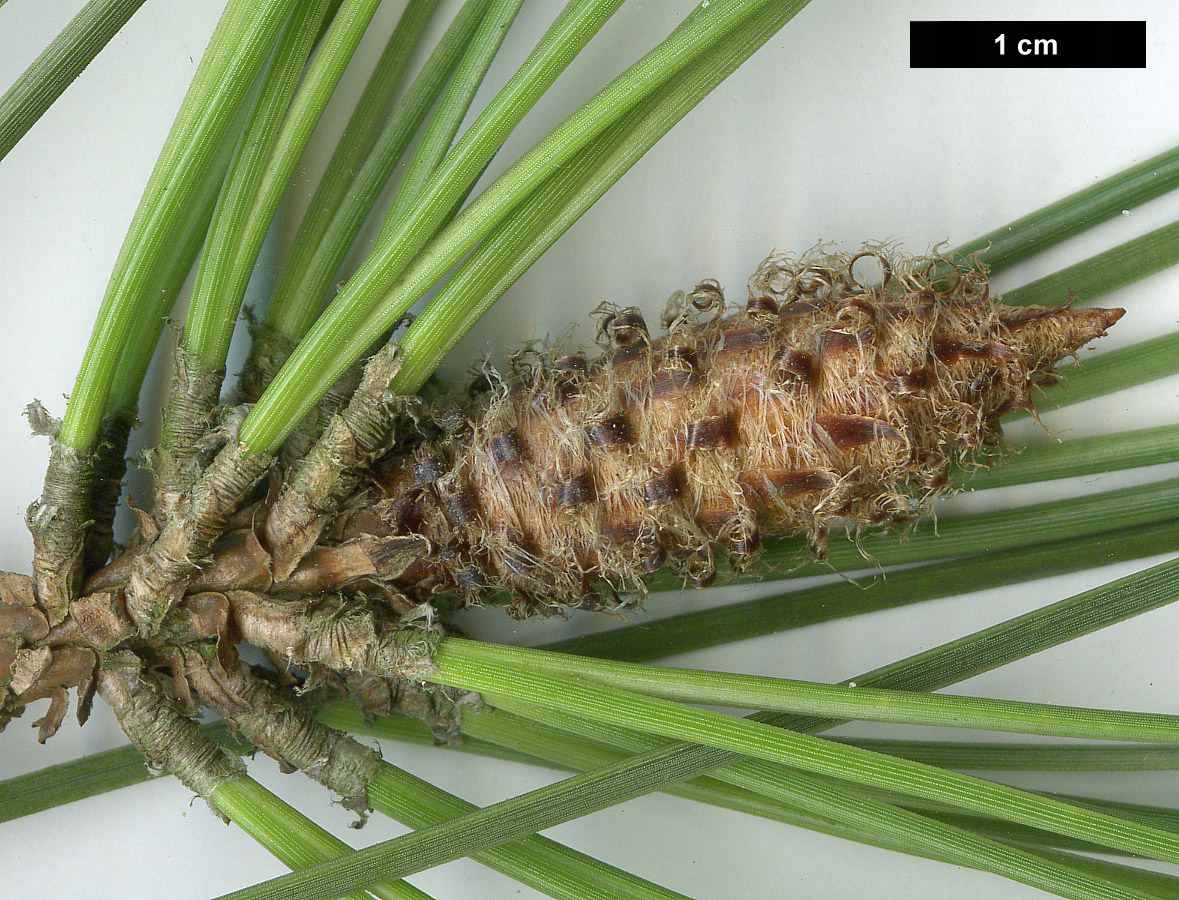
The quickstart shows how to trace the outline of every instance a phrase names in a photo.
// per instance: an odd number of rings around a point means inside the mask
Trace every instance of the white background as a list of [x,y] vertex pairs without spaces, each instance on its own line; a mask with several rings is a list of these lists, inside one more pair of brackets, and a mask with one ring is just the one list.
[[[714,275],[737,300],[755,263],[771,249],[802,250],[824,240],[854,249],[863,239],[894,239],[916,253],[942,241],[961,242],[1176,144],[1179,12],[1171,2],[815,2],[681,124],[523,278],[457,350],[447,372],[456,377],[477,357],[578,326],[575,339],[589,340],[588,312],[605,299],[658,311],[668,293]],[[220,3],[151,0],[0,166],[0,462],[6,487],[0,503],[0,568],[27,573],[31,552],[22,511],[39,494],[46,445],[30,436],[20,410],[35,396],[60,415],[112,264],[146,178],[219,12]],[[695,897],[1036,897],[1038,892],[985,875],[868,849],[761,821],[656,796],[553,829],[552,836]],[[281,873],[281,866],[231,827],[221,825],[177,783],[165,778],[0,826],[6,897],[212,896]],[[1144,562],[986,592],[693,654],[676,662],[835,681],[1148,564]],[[1148,21],[1146,70],[909,70],[909,19],[978,18],[1128,18]],[[990,696],[1177,712],[1173,636],[1179,612],[1164,610],[964,684],[961,690]],[[494,164],[491,176],[680,20],[691,4],[631,0],[529,118]],[[550,781],[549,772],[436,751],[385,747],[386,757],[480,805]],[[1064,437],[1176,420],[1176,382],[1170,380],[1043,418],[1051,433]],[[70,720],[45,748],[35,745],[27,716],[0,735],[0,777],[124,743],[109,713],[100,708],[82,731]],[[11,0],[0,8],[0,87],[9,84],[82,4],[63,0]],[[1179,203],[1171,196],[1134,211],[999,278],[1006,288],[1177,218]],[[1099,349],[1106,350],[1177,327],[1179,275],[1164,272],[1108,299],[1130,311]],[[259,761],[251,772],[349,841],[369,843],[399,832],[377,816],[358,834],[318,788]],[[412,878],[435,897],[527,898],[531,892],[468,861]],[[1176,804],[1179,792],[1171,775],[1113,775],[1085,778],[1041,777],[1036,784]],[[514,623],[490,611],[467,621],[477,634],[525,643],[614,623],[588,615],[563,623]],[[530,0],[508,40],[487,88],[500,85],[558,10],[557,2]],[[1055,486],[1073,493],[1161,475],[1156,471]],[[698,593],[652,601],[653,615],[711,602]],[[963,497],[957,508],[978,508],[1033,496],[1022,489],[1004,496]],[[1013,443],[1048,438],[1031,424],[1012,430]],[[388,2],[379,15],[386,24],[403,3]],[[155,427],[146,411],[141,445]]]

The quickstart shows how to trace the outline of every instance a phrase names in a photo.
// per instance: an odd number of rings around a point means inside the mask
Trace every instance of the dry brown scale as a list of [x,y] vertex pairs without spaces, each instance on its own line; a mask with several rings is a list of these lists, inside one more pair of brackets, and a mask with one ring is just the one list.
[[[381,710],[429,661],[432,605],[445,595],[472,604],[506,592],[517,615],[553,608],[610,606],[641,595],[644,575],[668,565],[697,587],[711,583],[722,561],[739,569],[755,559],[764,536],[802,533],[821,557],[830,527],[880,527],[913,520],[945,489],[952,464],[998,441],[1002,414],[1031,403],[1035,387],[1054,378],[1053,367],[1118,320],[1124,311],[1005,307],[992,301],[982,268],[932,258],[899,263],[871,249],[852,256],[770,257],[752,278],[746,309],[727,312],[719,286],[707,281],[669,307],[659,339],[634,309],[609,309],[602,322],[603,355],[536,351],[517,358],[512,379],[492,378],[473,410],[423,415],[387,393],[397,362],[388,349],[373,358],[351,403],[330,421],[314,450],[239,509],[264,465],[249,473],[235,463],[244,451],[231,440],[160,528],[144,514],[139,547],[87,577],[80,591],[69,588],[79,563],[60,553],[46,579],[6,575],[0,583],[0,726],[36,698],[52,700],[40,732],[48,738],[65,712],[65,689],[79,687],[82,718],[96,689],[130,709],[155,707],[162,686],[187,709],[198,703],[215,706],[278,758],[294,760],[306,735],[275,737],[247,703],[238,710],[236,643],[242,639]],[[131,737],[145,746],[166,746],[142,729]],[[876,266],[879,284],[866,284],[856,272]],[[208,752],[176,755],[179,766]],[[404,701],[429,708],[430,697]],[[39,593],[57,585],[57,600]]]

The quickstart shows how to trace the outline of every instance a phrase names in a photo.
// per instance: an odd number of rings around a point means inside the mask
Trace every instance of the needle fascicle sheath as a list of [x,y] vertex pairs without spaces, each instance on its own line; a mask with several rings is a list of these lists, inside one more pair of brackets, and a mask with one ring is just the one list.
[[196,794],[206,800],[216,814],[225,817],[212,800],[215,790],[221,785],[245,775],[245,768],[242,763],[204,735],[192,720],[180,714],[145,671],[142,661],[129,650],[106,654],[98,678],[98,692],[113,710],[132,744],[154,765],[168,770]]
[[208,554],[214,542],[221,534],[225,522],[269,468],[271,460],[268,456],[245,454],[240,443],[230,437],[225,447],[216,456],[154,540],[133,557],[126,588],[126,609],[144,638],[153,635],[169,610],[182,597],[198,567],[195,562]]
[[335,506],[354,492],[360,481],[356,468],[370,461],[387,440],[395,418],[404,401],[397,401],[389,391],[389,385],[399,366],[396,347],[385,345],[367,365],[360,384],[343,410],[332,418],[313,447],[290,473],[278,497],[269,509],[263,529],[263,543],[271,556],[274,578],[279,581],[286,580],[309,550],[318,542],[321,532]]
[[204,462],[197,446],[210,428],[224,377],[224,356],[241,301],[230,276],[237,270],[247,224],[300,75],[318,37],[331,3],[326,0],[299,0],[252,97],[252,107],[220,191],[196,275],[185,328],[174,352],[171,390],[165,406],[160,440],[154,454],[156,497],[152,512],[158,523],[165,522],[196,481]]

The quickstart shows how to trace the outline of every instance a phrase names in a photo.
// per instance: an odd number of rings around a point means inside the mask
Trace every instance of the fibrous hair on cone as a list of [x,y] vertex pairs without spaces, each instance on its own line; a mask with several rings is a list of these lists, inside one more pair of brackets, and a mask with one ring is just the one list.
[[[520,615],[545,607],[609,605],[641,593],[643,575],[668,565],[695,587],[712,583],[721,559],[742,568],[757,555],[763,535],[805,534],[815,555],[824,556],[828,529],[906,523],[923,514],[946,485],[951,465],[999,441],[1001,415],[1030,405],[1036,386],[1053,380],[1052,367],[1117,321],[1124,311],[1005,307],[992,299],[983,267],[936,258],[900,259],[874,247],[851,255],[770,256],[751,278],[745,309],[727,308],[719,285],[710,280],[668,305],[663,337],[654,337],[637,309],[605,309],[599,330],[607,349],[594,360],[579,352],[531,352],[507,379],[493,381],[470,416],[450,419],[448,435],[381,461],[376,481],[383,492],[378,533],[424,535],[433,551],[406,572],[399,587],[420,601],[441,590],[475,602],[489,590],[507,591]],[[879,268],[877,283],[866,283],[856,270]]]

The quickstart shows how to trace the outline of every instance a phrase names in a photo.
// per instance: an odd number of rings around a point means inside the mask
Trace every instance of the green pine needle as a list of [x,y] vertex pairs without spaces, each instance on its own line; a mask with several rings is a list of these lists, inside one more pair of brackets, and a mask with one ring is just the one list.
[[91,0],[46,48],[0,99],[0,159],[4,158],[13,147],[143,4],[143,0]]

